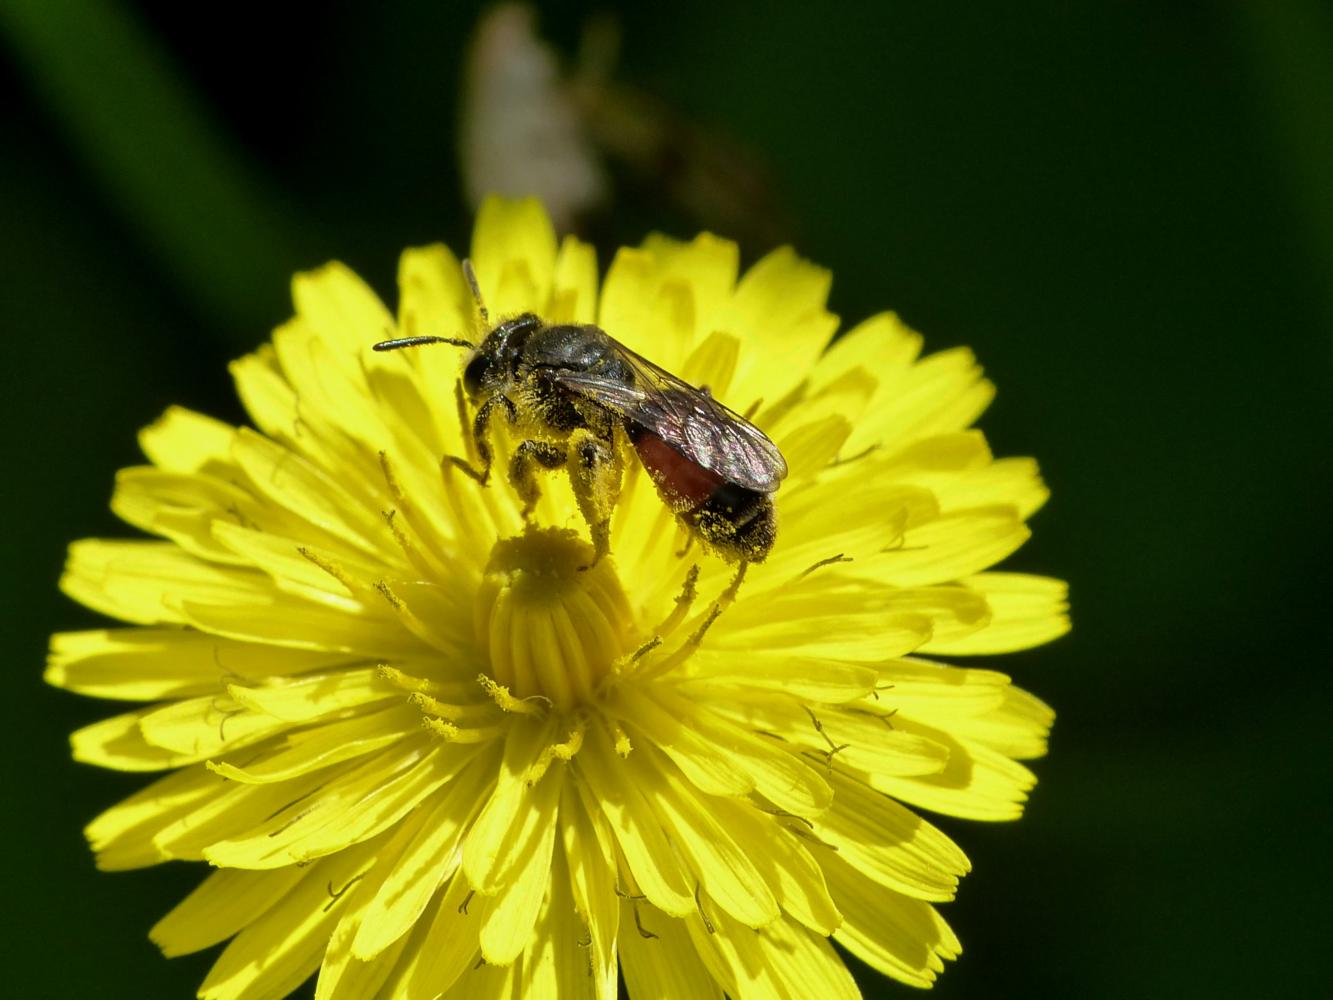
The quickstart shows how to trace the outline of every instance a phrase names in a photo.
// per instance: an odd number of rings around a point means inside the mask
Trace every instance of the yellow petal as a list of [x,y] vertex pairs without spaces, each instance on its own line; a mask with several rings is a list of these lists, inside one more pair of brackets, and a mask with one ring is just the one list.
[[354,956],[366,960],[378,954],[411,929],[426,910],[437,889],[451,877],[459,864],[458,847],[479,810],[483,790],[493,778],[497,760],[493,753],[483,752],[422,808],[426,814],[415,837],[405,845],[400,856],[383,872],[383,880],[368,902],[350,947]]
[[225,781],[199,764],[175,772],[153,783],[102,813],[86,826],[84,833],[97,856],[97,866],[103,870],[120,870],[156,864],[167,856],[153,844],[154,835],[216,798],[226,785]]
[[215,871],[150,930],[149,936],[168,958],[198,951],[227,940],[254,922],[289,893],[307,874],[305,869],[292,866],[283,869],[261,872],[232,869]]
[[266,579],[242,578],[228,577],[230,601],[218,601],[216,587],[212,592],[200,587],[209,600],[185,600],[180,606],[180,618],[202,631],[242,641],[265,643],[280,647],[350,654],[379,662],[396,659],[413,659],[429,653],[429,647],[377,607],[363,608],[351,601],[343,608],[331,608],[326,602],[316,603],[281,593]]
[[728,755],[697,732],[687,719],[673,714],[651,695],[651,689],[641,692],[627,685],[619,689],[611,709],[631,727],[631,739],[638,744],[636,733],[651,741],[671,759],[688,779],[702,791],[715,795],[747,795],[755,786],[754,779]]
[[860,1000],[861,993],[842,959],[834,950],[825,936],[787,920],[779,920],[761,930],[759,934],[772,978],[786,996],[806,996],[839,1000]]
[[[395,869],[408,846],[423,833],[430,816],[427,810],[422,809],[409,816],[376,844],[374,864],[355,882],[345,887],[339,897],[341,916],[331,933],[320,969],[316,990],[316,998],[375,996],[375,992],[392,974],[398,957],[412,935],[405,934],[367,961],[353,954],[352,943],[363,925],[370,907],[390,873]],[[434,893],[438,883],[431,882],[427,891],[428,898]]]
[[[722,988],[703,963],[682,921],[669,916],[643,902],[625,904],[621,909],[620,930],[620,956],[629,995],[636,1000],[723,1000]],[[635,906],[639,909],[640,925],[635,922]]]
[[737,998],[789,996],[774,979],[774,972],[760,934],[740,923],[719,909],[706,916],[695,914],[683,921],[692,944],[712,978],[723,986],[728,996]]
[[[1018,688],[1010,687],[1005,691],[1005,701],[993,711],[984,715],[955,720],[949,730],[956,735],[1012,758],[1025,759],[1040,757],[1046,753],[1046,737],[1054,718],[1054,711],[1038,698]],[[941,726],[945,720],[941,720],[930,720]]]
[[804,377],[831,339],[839,319],[826,310],[825,305],[832,278],[831,273],[798,257],[789,246],[771,251],[743,275],[728,310],[724,326],[739,336],[746,349],[733,386],[733,398],[740,400],[780,398]]
[[702,798],[690,788],[659,752],[649,747],[638,747],[625,762],[633,781],[643,791],[648,802],[702,889],[718,906],[749,927],[760,927],[778,918],[780,911],[772,891],[749,857],[736,843],[710,809],[710,800]]
[[990,670],[957,668],[914,657],[888,661],[880,667],[882,681],[877,704],[887,711],[895,711],[913,717],[948,720],[972,716],[991,711],[1003,703],[1009,679],[1006,675]]
[[990,608],[992,618],[985,629],[945,642],[933,639],[926,649],[957,655],[968,655],[1008,652],[1044,644],[1066,633],[1070,627],[1067,600],[1068,586],[1063,581],[1026,574],[1000,573],[984,573],[959,581],[965,586],[983,596]]
[[596,319],[597,287],[597,265],[595,248],[571,236],[567,236],[562,240],[556,260],[549,306],[544,312],[544,318],[551,323],[594,323]]
[[580,780],[575,783],[589,812],[600,811],[609,822],[629,870],[644,896],[654,905],[676,917],[695,912],[693,887],[681,867],[671,843],[640,787],[624,769],[624,763],[614,752],[606,736],[595,726],[573,763]]
[[82,762],[123,771],[149,771],[180,767],[203,759],[210,755],[207,751],[198,753],[184,752],[156,745],[147,741],[140,727],[142,720],[156,709],[142,709],[103,720],[78,730],[70,736],[74,759]]
[[235,836],[213,842],[202,851],[206,859],[219,866],[274,868],[341,851],[387,830],[455,774],[471,756],[461,752],[446,754],[439,749],[409,738],[358,762],[354,768],[322,784],[314,795],[278,811],[273,817]]
[[754,789],[780,809],[805,817],[816,815],[827,807],[832,799],[832,791],[817,771],[808,766],[795,755],[706,709],[698,701],[680,697],[664,687],[654,692],[654,697],[673,710],[679,718],[687,720],[690,729],[749,775]]
[[375,341],[385,339],[393,334],[393,319],[378,297],[361,278],[340,262],[332,262],[312,271],[299,274],[292,281],[292,294],[297,313],[328,346],[337,362],[354,369],[361,351]]
[[[550,885],[532,936],[519,962],[515,983],[515,996],[540,1000],[599,1000],[596,982],[585,949],[587,943],[580,940],[582,929],[576,917],[569,887],[569,875],[564,862],[563,852],[557,850],[552,858]],[[600,994],[608,1000],[615,997],[614,985],[610,994]]]
[[856,369],[861,369],[873,375],[895,373],[907,369],[916,359],[922,344],[922,336],[907,327],[895,313],[883,312],[870,317],[837,338],[818,361],[812,374],[812,381],[817,385],[824,385]]
[[140,432],[139,443],[146,456],[158,467],[175,473],[193,473],[213,464],[227,461],[235,428],[213,418],[182,407],[172,406],[154,423]]
[[472,910],[473,891],[460,871],[441,889],[408,941],[403,962],[394,970],[385,987],[385,995],[406,1000],[432,1000],[445,994],[476,962],[478,955],[478,913]]
[[844,476],[824,477],[807,488],[780,500],[779,535],[775,549],[764,567],[764,576],[784,585],[801,574],[816,575],[816,566],[834,558],[850,558],[847,568],[859,573],[867,560],[881,559],[884,550],[904,547],[906,530],[933,523],[939,512],[938,504],[933,494],[917,486],[888,484],[872,489],[850,487]]
[[1028,792],[1037,780],[1028,768],[978,742],[955,739],[950,733],[924,725],[900,714],[893,719],[896,727],[925,736],[947,748],[949,757],[946,767],[938,773],[916,777],[899,777],[877,774],[867,777],[872,786],[902,801],[944,814],[979,820],[994,821],[1015,819],[1021,814]]
[[346,488],[303,456],[268,439],[243,428],[233,441],[232,456],[265,498],[282,509],[303,519],[334,538],[371,557],[394,547],[393,540],[378,511],[364,506],[347,492]]
[[944,961],[957,958],[962,951],[958,939],[930,904],[905,897],[866,880],[849,863],[834,855],[828,855],[823,863],[831,891],[846,920],[834,936],[839,944],[877,970],[911,986],[929,987],[944,968]]
[[227,685],[227,693],[239,703],[257,712],[291,723],[305,723],[328,715],[390,699],[402,699],[403,691],[387,681],[378,667],[360,667],[331,671],[310,672],[295,677],[245,683],[238,682]]
[[96,697],[129,700],[155,700],[217,691],[222,679],[258,679],[275,674],[316,669],[347,661],[343,654],[307,653],[239,643],[187,629],[174,628],[156,629],[127,628],[60,633],[53,635],[44,680],[54,685]]
[[556,805],[550,788],[539,782],[535,789],[528,781],[541,753],[551,741],[552,725],[525,715],[512,720],[507,731],[504,753],[496,786],[467,836],[463,851],[463,869],[471,886],[481,893],[493,894],[508,883],[527,859]]
[[751,860],[764,881],[771,889],[784,914],[823,935],[831,933],[841,924],[841,918],[826,889],[821,869],[799,838],[807,833],[809,828],[787,816],[769,814],[743,801],[717,799],[711,803],[717,819]]
[[317,969],[332,929],[341,915],[338,891],[360,877],[374,861],[373,844],[346,851],[304,870],[306,875],[281,900],[238,934],[221,954],[199,990],[200,1000],[239,1000],[246,997],[281,997],[294,990]]
[[173,541],[194,555],[210,560],[237,563],[244,562],[215,540],[211,531],[213,520],[222,517],[253,521],[264,516],[262,507],[254,502],[247,492],[233,484],[205,475],[172,473],[149,467],[133,467],[118,471],[111,505],[113,512],[130,524]]
[[420,733],[420,712],[411,706],[397,707],[326,724],[287,735],[272,746],[259,747],[259,752],[248,756],[243,766],[222,762],[209,765],[219,774],[231,780],[246,783],[268,783],[285,781],[331,765],[379,750],[407,736]]
[[109,616],[139,624],[182,623],[186,620],[179,607],[183,600],[227,601],[244,592],[251,581],[247,573],[212,565],[187,554],[174,544],[163,542],[119,541],[87,539],[71,544],[60,587],[69,597]]
[[930,620],[923,615],[895,610],[892,592],[849,581],[840,582],[831,574],[812,574],[760,600],[745,595],[723,614],[707,635],[707,646],[712,652],[753,651],[795,657],[805,656],[847,662],[870,662],[898,656],[917,648],[930,634]]
[[326,782],[349,772],[356,764],[345,763],[326,770],[301,776],[288,782],[268,784],[246,784],[229,781],[208,771],[209,777],[217,783],[210,786],[210,794],[194,798],[185,809],[174,810],[151,830],[151,842],[162,858],[185,860],[202,860],[204,849],[220,841],[246,833],[282,812],[295,813],[306,796],[313,794]]
[[473,233],[471,256],[484,301],[494,321],[538,308],[547,301],[552,283],[556,253],[556,237],[548,216],[536,198],[509,201],[490,196],[480,205]]
[[880,379],[879,390],[857,427],[857,433],[849,444],[850,450],[872,444],[891,450],[920,438],[963,430],[972,424],[993,398],[995,388],[982,377],[971,350],[957,348],[932,355],[907,368],[895,372],[873,367],[868,369]]
[[[829,777],[836,793],[832,808],[814,821],[814,829],[819,838],[836,849],[840,857],[866,878],[916,899],[947,900],[954,898],[959,878],[971,868],[966,856],[944,834],[906,808],[860,781],[835,770]],[[821,852],[821,861],[828,856]]]
[[494,896],[484,901],[479,937],[480,951],[488,962],[499,965],[510,964],[521,954],[533,935],[535,924],[551,880],[551,861],[556,829],[557,808],[565,770],[558,764],[538,784],[531,808],[538,816],[534,831],[507,884]]
[[901,546],[869,559],[858,561],[849,571],[904,587],[950,582],[988,568],[1017,549],[1030,534],[1014,507],[996,506],[950,512],[905,531]]
[[615,1000],[617,993],[617,938],[621,907],[617,894],[614,838],[602,813],[590,814],[581,802],[572,779],[563,784],[559,820],[563,856],[570,881],[571,900],[577,915],[587,929],[590,964],[594,983],[593,995],[599,1000]]

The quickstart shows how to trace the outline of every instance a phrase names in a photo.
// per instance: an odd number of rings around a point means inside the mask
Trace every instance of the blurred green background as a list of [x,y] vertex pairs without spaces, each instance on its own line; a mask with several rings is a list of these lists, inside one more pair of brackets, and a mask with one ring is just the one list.
[[[927,335],[928,347],[973,346],[1001,391],[983,425],[998,453],[1038,455],[1054,494],[1011,566],[1070,579],[1076,629],[1067,639],[1000,664],[1060,713],[1027,818],[1000,827],[944,821],[976,866],[946,913],[966,948],[936,989],[938,997],[1308,997],[1329,995],[1330,656],[1316,626],[1328,616],[1333,284],[1333,11],[1311,2],[780,3],[757,7],[682,0],[668,5],[546,5],[541,30],[571,52],[589,15],[615,13],[624,39],[616,79],[653,94],[675,115],[751,150],[769,167],[776,213],[755,228],[834,269],[833,309],[851,321],[890,306]],[[455,151],[461,54],[480,7],[470,3],[137,5],[101,0],[7,0],[1,5],[0,320],[8,347],[0,370],[8,472],[3,476],[6,646],[3,966],[11,997],[191,997],[213,955],[163,961],[144,934],[204,873],[200,866],[98,875],[79,831],[91,816],[144,782],[71,764],[65,735],[114,708],[43,688],[40,678],[47,633],[97,623],[54,589],[68,540],[128,533],[106,509],[114,470],[138,460],[134,433],[173,401],[240,422],[225,367],[286,316],[289,273],[340,257],[389,295],[399,248],[441,238],[463,247],[469,227]],[[649,225],[687,236],[699,222],[637,185],[595,230],[603,242],[636,241]],[[868,997],[908,992],[858,967]],[[747,242],[748,261],[770,247]]]

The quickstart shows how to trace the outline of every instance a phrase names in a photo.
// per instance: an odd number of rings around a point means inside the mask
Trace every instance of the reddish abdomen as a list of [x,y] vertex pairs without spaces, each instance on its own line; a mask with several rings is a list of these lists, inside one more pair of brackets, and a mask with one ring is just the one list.
[[676,503],[681,510],[692,510],[709,500],[725,482],[722,477],[690,460],[666,443],[661,437],[643,430],[631,434],[631,441],[641,461],[662,493]]

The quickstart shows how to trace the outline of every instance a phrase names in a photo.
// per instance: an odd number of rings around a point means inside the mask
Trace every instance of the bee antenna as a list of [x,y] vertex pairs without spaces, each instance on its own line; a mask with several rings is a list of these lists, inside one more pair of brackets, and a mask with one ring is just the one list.
[[462,347],[472,348],[476,346],[473,342],[456,338],[449,338],[434,336],[413,336],[411,337],[392,339],[379,342],[373,345],[373,350],[380,352],[429,344],[445,344]]
[[488,312],[484,303],[479,284],[470,258],[465,258],[462,262],[462,269],[465,277],[470,287],[484,325],[489,329],[490,323]]

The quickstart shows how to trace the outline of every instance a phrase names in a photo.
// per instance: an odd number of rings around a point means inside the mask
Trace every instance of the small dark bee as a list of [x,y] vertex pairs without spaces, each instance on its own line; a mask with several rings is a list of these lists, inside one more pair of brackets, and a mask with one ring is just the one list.
[[[595,562],[609,551],[610,522],[623,478],[622,439],[631,447],[653,481],[662,500],[696,536],[730,562],[762,562],[775,543],[776,523],[772,496],[787,473],[786,462],[773,442],[748,420],[716,401],[706,389],[696,388],[636,354],[594,324],[547,324],[534,313],[524,313],[492,327],[479,345],[460,339],[420,335],[375,343],[377,352],[437,342],[474,348],[461,376],[464,390],[476,408],[472,431],[480,468],[457,456],[448,459],[483,484],[488,481],[494,454],[487,439],[490,418],[500,408],[528,437],[519,442],[510,459],[508,478],[530,515],[540,495],[535,469],[567,469],[579,507],[590,528]],[[485,323],[490,324],[469,266],[466,270]]]

